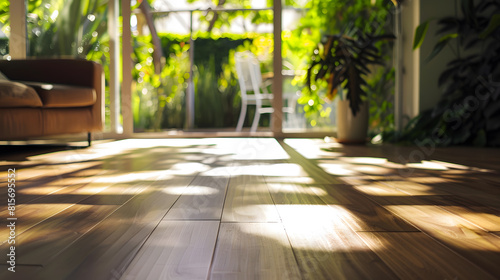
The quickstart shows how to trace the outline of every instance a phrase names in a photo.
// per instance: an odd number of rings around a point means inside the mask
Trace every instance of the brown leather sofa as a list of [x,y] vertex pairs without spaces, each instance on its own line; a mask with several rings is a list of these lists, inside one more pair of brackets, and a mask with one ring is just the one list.
[[63,134],[79,133],[88,132],[89,146],[92,132],[102,131],[104,116],[104,75],[101,65],[91,61],[72,59],[29,59],[25,60],[0,61],[0,71],[8,80],[0,79],[0,140],[25,140],[36,137]]

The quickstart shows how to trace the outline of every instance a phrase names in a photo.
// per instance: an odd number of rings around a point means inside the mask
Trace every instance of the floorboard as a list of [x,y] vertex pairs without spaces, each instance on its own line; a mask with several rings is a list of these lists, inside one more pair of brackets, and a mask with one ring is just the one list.
[[[58,173],[54,170],[44,170],[45,174],[43,175],[36,175],[26,180],[23,175],[17,176],[17,174],[30,173],[34,171],[31,168],[26,170],[18,170],[16,174],[16,191],[17,193],[22,195],[17,196],[17,203],[21,208],[23,204],[30,203],[35,200],[42,198],[45,195],[49,195],[53,193],[60,193],[65,192],[65,189],[72,186],[82,186],[93,180],[92,176],[84,176],[78,175],[79,171],[72,170],[68,173]],[[5,196],[7,192],[6,184],[2,184],[2,188],[0,188],[0,195]],[[0,205],[0,215],[6,213],[6,205]],[[103,173],[107,171],[99,170],[98,173]]]
[[477,226],[485,231],[500,231],[500,210],[496,210],[489,207],[482,206],[481,204],[465,198],[458,196],[446,195],[448,196],[426,197],[423,199],[429,200],[430,204],[438,205],[445,210],[448,211]]
[[319,185],[277,184],[269,184],[269,188],[290,241],[302,275],[304,279],[381,279],[397,279],[392,272],[355,234],[350,224],[346,223],[342,217],[346,214],[346,209],[338,205],[329,206],[325,202],[325,197],[330,195]]
[[[8,274],[7,265],[0,264],[0,279],[277,279],[496,279],[500,272],[500,153],[495,149],[451,148],[433,148],[421,158],[415,158],[415,152],[422,148],[387,145],[345,146],[325,139],[219,138],[180,139],[131,139],[98,143],[86,149],[28,149],[0,161],[0,198],[7,194],[7,168],[18,169],[16,215],[18,221],[16,229],[17,275]],[[8,228],[0,228],[0,252],[6,252]],[[5,203],[0,205],[0,220],[8,218]]]
[[214,280],[225,279],[239,279],[243,280],[248,279],[301,279],[292,250],[282,225],[275,223],[222,223],[221,225],[213,262],[210,279]]
[[177,177],[171,180],[159,181],[149,186],[147,190],[129,200],[89,232],[77,240],[68,248],[51,260],[40,275],[48,278],[54,275],[61,275],[73,279],[116,279],[121,276],[139,249],[146,239],[156,227],[161,219],[175,202],[179,195],[173,195],[163,191],[163,187],[170,186],[174,187],[181,186],[187,186],[194,178],[193,177]]
[[410,231],[418,231],[417,229],[397,216],[395,216],[384,208],[368,198],[360,192],[349,185],[335,185],[322,185],[316,186],[317,190],[321,190],[328,195],[320,196],[327,203],[331,205],[338,205],[345,209],[342,213],[342,217],[351,227],[355,231],[401,231],[405,232]]
[[238,175],[236,176],[232,176],[229,182],[222,218],[222,222],[279,222],[279,217],[271,197],[267,186],[262,176],[254,175]]
[[375,254],[373,254],[351,229],[350,225],[344,222],[345,209],[340,206],[327,206],[323,200],[319,199],[309,187],[289,184],[287,185],[270,185],[274,200],[296,257],[301,272],[304,279],[376,279],[382,277],[386,279],[396,279],[392,273]]
[[228,183],[229,177],[197,176],[188,187],[184,188],[181,195],[167,214],[164,219],[167,220],[220,220]]
[[471,200],[484,206],[487,206],[500,212],[500,195],[496,195],[496,192],[491,191],[491,192],[475,189],[470,186],[477,183],[471,183],[466,185],[461,182],[447,182],[446,180],[442,180],[438,183],[420,184],[406,181],[403,177],[401,180],[392,180],[380,182],[383,184],[392,187],[409,195],[417,196],[420,195],[454,195]]
[[[23,263],[32,264],[40,264],[46,266],[54,258],[74,242],[80,238],[108,217],[114,211],[131,199],[136,195],[147,188],[147,182],[138,182],[131,184],[118,184],[111,186],[100,192],[94,195],[84,197],[80,200],[66,209],[36,224],[32,230],[25,233],[19,231],[16,241],[23,245],[19,247],[19,256],[18,260]],[[39,236],[40,231],[47,233],[46,238],[41,239]],[[52,209],[51,205],[41,204],[46,209]],[[4,249],[9,244],[4,244],[0,249]],[[24,225],[24,219],[19,218]],[[48,214],[42,212],[42,216]]]
[[147,240],[121,278],[122,280],[133,279],[149,279],[153,280],[162,279],[168,280],[181,279],[207,279],[209,271],[219,227],[219,221],[162,221]]
[[492,275],[487,273],[464,258],[449,250],[426,235],[418,232],[405,233],[371,232],[358,233],[361,237],[397,275],[401,279],[496,279]]
[[280,214],[283,218],[283,223],[304,279],[397,279],[394,274],[366,245],[340,218],[338,213],[330,206],[314,206],[286,205],[278,206]]
[[33,275],[37,275],[43,269],[41,266],[23,265],[16,264],[15,268],[15,272],[12,272],[8,270],[9,266],[1,264],[0,269],[0,279],[16,280],[20,280],[33,279]]
[[[470,261],[475,263],[493,275],[500,275],[500,267],[496,264],[500,263],[500,239],[486,232],[482,229],[474,224],[451,212],[446,211],[446,207],[438,206],[434,205],[431,200],[425,198],[425,196],[410,196],[400,191],[385,185],[380,184],[376,186],[372,186],[366,191],[369,193],[375,193],[379,190],[398,194],[398,196],[373,196],[373,199],[384,205],[388,210],[404,219],[451,249],[459,253]],[[357,188],[363,191],[363,186]]]
[[[62,212],[77,204],[93,195],[98,193],[107,186],[92,187],[85,183],[65,187],[47,195],[42,193],[42,194],[33,193],[29,196],[34,198],[27,202],[16,202],[17,207],[16,208],[15,214],[18,219],[22,221],[17,228],[17,234],[19,235],[49,218]],[[9,211],[4,211],[0,213],[0,219],[6,219],[9,215]],[[4,237],[5,229],[1,227],[0,233]],[[19,192],[17,196],[20,197],[24,197],[23,192]],[[2,244],[6,241],[2,240]]]
[[484,231],[473,224],[468,222],[453,214],[437,206],[419,206],[403,205],[401,206],[389,206],[388,209],[398,215],[412,223],[423,231],[476,264],[484,269],[493,275],[500,275],[500,266],[497,265],[500,263],[500,238],[492,235]]

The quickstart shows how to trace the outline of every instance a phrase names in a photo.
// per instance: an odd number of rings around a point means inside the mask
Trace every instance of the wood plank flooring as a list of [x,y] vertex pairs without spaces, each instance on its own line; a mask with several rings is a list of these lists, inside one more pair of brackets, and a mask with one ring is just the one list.
[[301,279],[293,253],[288,241],[285,231],[282,225],[278,223],[251,223],[241,222],[239,223],[222,223],[221,226],[217,245],[214,257],[210,279]]
[[229,138],[206,138],[202,139],[132,139],[97,143],[86,149],[20,147],[0,148],[0,204],[0,219],[6,224],[10,214],[7,205],[7,169],[16,167],[16,273],[8,272],[7,255],[11,245],[7,242],[10,231],[5,225],[0,227],[0,279],[335,279],[500,279],[500,150],[494,149],[369,146],[344,146],[318,139]]
[[207,279],[219,228],[219,223],[216,221],[187,221],[162,221],[154,231],[130,265],[122,279],[203,279]]

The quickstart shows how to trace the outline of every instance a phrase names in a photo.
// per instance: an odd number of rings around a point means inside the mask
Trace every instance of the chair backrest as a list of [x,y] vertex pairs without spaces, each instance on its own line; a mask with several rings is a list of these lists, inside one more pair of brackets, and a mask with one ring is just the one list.
[[242,98],[246,98],[246,94],[250,91],[254,91],[254,94],[262,94],[261,90],[262,80],[262,75],[260,69],[260,64],[254,54],[248,51],[243,52],[239,52],[235,53],[236,70],[241,91]]

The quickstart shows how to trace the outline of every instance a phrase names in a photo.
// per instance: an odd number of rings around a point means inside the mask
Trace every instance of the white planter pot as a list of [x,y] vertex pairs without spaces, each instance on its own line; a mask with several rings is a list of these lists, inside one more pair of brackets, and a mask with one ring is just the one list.
[[341,143],[350,144],[361,144],[365,143],[367,139],[368,121],[368,102],[363,102],[355,117],[352,112],[349,106],[349,100],[337,100],[336,116],[337,124],[337,141]]

